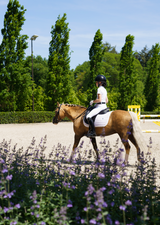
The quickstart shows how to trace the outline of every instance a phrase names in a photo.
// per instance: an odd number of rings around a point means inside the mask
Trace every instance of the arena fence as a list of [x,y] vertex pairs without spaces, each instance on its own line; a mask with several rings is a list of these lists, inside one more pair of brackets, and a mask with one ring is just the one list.
[[[146,117],[147,119],[146,121],[149,122],[156,122],[160,121],[160,119],[156,119],[159,118],[160,118],[160,115],[141,115],[141,112],[140,105],[129,105],[128,107],[128,111],[131,111],[136,113],[137,115],[138,120],[141,121],[145,122],[145,121]],[[160,130],[142,130],[143,133],[160,133]],[[148,119],[149,118],[153,118],[152,119]],[[142,118],[144,119],[141,119]]]

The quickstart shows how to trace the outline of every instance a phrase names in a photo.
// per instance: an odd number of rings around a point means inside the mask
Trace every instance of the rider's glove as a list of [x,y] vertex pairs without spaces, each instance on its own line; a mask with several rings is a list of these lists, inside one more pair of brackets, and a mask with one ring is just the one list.
[[93,100],[90,101],[90,107],[93,103]]

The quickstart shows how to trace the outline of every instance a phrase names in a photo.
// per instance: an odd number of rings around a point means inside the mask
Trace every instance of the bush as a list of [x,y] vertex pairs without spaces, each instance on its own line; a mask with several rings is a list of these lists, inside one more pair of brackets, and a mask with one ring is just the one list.
[[92,151],[87,148],[82,149],[83,142],[76,151],[72,164],[67,163],[66,159],[68,159],[69,149],[61,146],[60,144],[52,150],[47,158],[44,153],[45,149],[46,138],[45,137],[38,147],[34,146],[34,138],[29,148],[25,151],[13,149],[5,141],[0,144],[0,180],[1,184],[0,189],[0,224],[25,224],[50,225],[69,224],[73,225],[80,224],[93,224],[106,225],[111,224],[124,225],[128,224],[141,225],[160,224],[160,188],[156,182],[158,170],[155,160],[151,158],[149,153],[143,164],[134,166],[134,171],[129,171],[129,167],[125,165],[119,160],[119,156],[124,149],[117,149],[113,152],[109,145],[105,140],[101,141],[102,147],[100,154],[100,162],[92,161],[95,155],[92,155]]
[[[37,123],[48,122],[52,122],[52,120],[55,114],[55,112],[49,111],[33,111],[29,112],[23,111],[25,112],[0,112],[0,124],[20,123]],[[69,119],[65,118],[64,119],[63,121],[67,121]]]

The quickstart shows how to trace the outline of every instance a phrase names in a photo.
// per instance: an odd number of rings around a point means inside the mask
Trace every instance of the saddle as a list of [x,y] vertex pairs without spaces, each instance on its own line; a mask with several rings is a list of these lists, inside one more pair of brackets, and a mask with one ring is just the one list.
[[[86,120],[86,116],[95,108],[94,106],[90,106],[90,108],[89,106],[84,116],[84,122],[87,124],[89,124],[87,118]],[[97,116],[98,115],[107,114],[105,113],[109,112],[109,108],[107,108],[102,110],[98,113],[98,114],[92,117],[93,122],[95,122],[95,120]]]

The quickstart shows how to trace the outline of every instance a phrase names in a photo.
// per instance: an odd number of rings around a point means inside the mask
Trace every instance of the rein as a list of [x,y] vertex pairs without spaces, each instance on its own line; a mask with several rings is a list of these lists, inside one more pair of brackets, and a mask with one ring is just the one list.
[[[57,117],[58,115],[60,119],[56,118],[56,122],[59,122],[63,119],[61,119],[59,114],[61,107],[62,103],[58,108]],[[75,118],[74,121],[83,115],[85,115],[85,111],[86,112],[88,108],[87,109]]]
[[84,115],[87,109],[77,117],[73,120],[75,120],[79,118],[80,116]]

